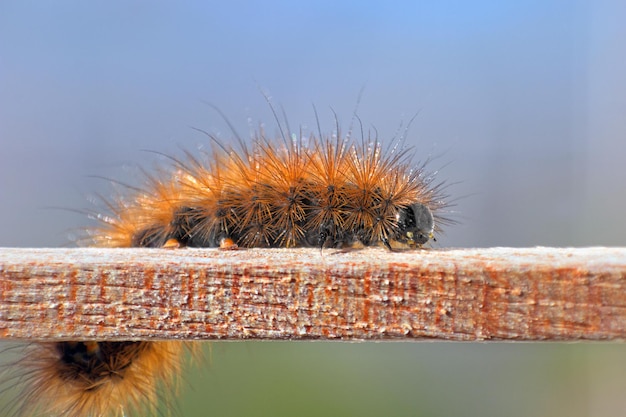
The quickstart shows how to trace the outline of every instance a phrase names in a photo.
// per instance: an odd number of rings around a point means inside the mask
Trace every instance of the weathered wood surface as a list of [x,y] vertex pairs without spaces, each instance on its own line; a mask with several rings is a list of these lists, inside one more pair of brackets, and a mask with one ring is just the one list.
[[90,339],[329,339],[353,340],[382,339],[418,340],[424,338],[442,340],[626,340],[626,248],[527,248],[449,249],[391,252],[380,248],[349,251],[305,249],[250,249],[234,251],[187,249],[26,249],[0,248],[0,337],[7,339],[53,340]]

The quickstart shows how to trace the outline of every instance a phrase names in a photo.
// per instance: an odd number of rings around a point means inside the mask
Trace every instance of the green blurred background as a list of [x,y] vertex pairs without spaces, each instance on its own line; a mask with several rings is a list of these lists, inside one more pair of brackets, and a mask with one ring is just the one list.
[[[244,137],[264,120],[266,132],[278,131],[259,86],[284,108],[292,127],[317,130],[312,104],[316,105],[324,131],[334,130],[333,109],[346,130],[361,89],[365,89],[357,111],[366,128],[375,128],[384,142],[419,111],[406,140],[416,148],[417,159],[436,158],[428,165],[451,184],[458,224],[448,228],[437,244],[443,247],[625,245],[626,63],[626,3],[619,1],[547,1],[511,2],[483,1],[403,2],[212,2],[114,1],[0,2],[0,246],[62,246],[71,243],[71,230],[90,223],[79,214],[49,207],[86,208],[91,195],[110,193],[111,184],[89,175],[135,182],[139,166],[152,166],[160,158],[146,149],[173,155],[207,145],[204,137],[190,127],[205,129],[226,140],[232,135],[223,119],[203,101],[216,104]],[[186,416],[626,416],[626,349],[618,344],[320,343],[228,343],[213,343],[208,361],[187,375],[179,415]]]

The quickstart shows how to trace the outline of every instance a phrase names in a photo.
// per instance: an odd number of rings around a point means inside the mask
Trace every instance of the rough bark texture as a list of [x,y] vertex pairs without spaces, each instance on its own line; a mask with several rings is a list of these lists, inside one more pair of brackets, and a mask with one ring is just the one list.
[[45,340],[216,339],[330,339],[353,340],[376,339],[501,340],[613,340],[626,338],[626,248],[510,248],[425,250],[394,252],[376,248],[350,251],[305,249],[253,249],[233,251],[186,249],[0,249],[0,338]]

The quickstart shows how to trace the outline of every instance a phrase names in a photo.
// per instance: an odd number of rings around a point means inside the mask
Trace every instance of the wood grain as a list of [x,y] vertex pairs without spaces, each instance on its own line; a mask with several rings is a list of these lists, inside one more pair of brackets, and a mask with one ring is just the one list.
[[350,251],[305,249],[250,249],[234,251],[211,249],[44,249],[0,248],[0,337],[7,339],[51,340],[222,339],[329,339],[352,340],[383,339],[415,340],[425,339],[479,341],[488,340],[621,340],[626,338],[626,248],[510,248],[425,250],[394,252],[376,248]]

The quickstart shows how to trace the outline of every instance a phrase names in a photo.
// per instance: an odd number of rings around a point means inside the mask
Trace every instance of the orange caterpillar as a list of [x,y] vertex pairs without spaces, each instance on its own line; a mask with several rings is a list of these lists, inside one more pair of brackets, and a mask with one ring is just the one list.
[[293,139],[271,140],[259,131],[250,147],[242,144],[240,150],[214,141],[213,151],[199,158],[187,153],[185,160],[172,159],[173,166],[168,175],[148,176],[145,188],[108,203],[112,216],[97,216],[103,225],[91,233],[95,246],[114,247],[179,247],[342,247],[383,245],[389,249],[396,247],[416,248],[428,242],[448,219],[441,215],[447,205],[442,194],[442,183],[433,185],[433,177],[426,174],[423,165],[416,167],[411,164],[410,155],[398,146],[385,149],[379,142],[363,140],[357,142],[340,135],[333,139],[319,136],[300,137]]
[[[147,176],[143,189],[128,187],[129,193],[105,202],[110,214],[96,214],[101,225],[89,232],[89,244],[100,247],[217,247],[227,249],[242,247],[352,247],[382,245],[390,249],[419,247],[428,242],[447,220],[442,214],[446,206],[441,184],[435,184],[422,165],[413,166],[409,153],[398,144],[385,148],[378,142],[364,137],[354,140],[337,132],[336,136],[286,134],[277,140],[268,139],[261,130],[247,147],[240,139],[237,149],[212,138],[213,151],[197,157],[187,153],[184,159],[171,158],[171,167]],[[23,416],[116,417],[138,415],[147,407],[154,416],[157,404],[174,391],[181,366],[184,344],[180,342],[104,342],[69,342],[33,344],[19,364],[24,372],[21,377],[26,388],[17,405]]]
[[104,342],[65,342],[33,343],[26,348],[24,356],[8,369],[9,376],[4,385],[15,384],[24,385],[24,391],[14,404],[9,404],[12,408],[0,411],[4,415],[59,417],[117,417],[159,415],[156,406],[160,403],[168,409],[170,399],[177,389],[178,380],[185,357],[183,342],[146,342],[140,341]]

